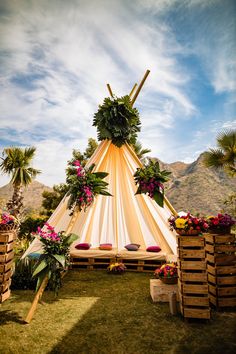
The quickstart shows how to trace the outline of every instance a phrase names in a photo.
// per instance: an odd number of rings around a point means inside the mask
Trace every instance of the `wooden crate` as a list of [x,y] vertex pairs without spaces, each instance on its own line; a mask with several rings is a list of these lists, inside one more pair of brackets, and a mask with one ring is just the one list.
[[9,269],[10,270],[13,264],[13,260],[12,260],[7,263],[0,264],[0,274],[2,273],[6,273]]
[[179,274],[178,286],[180,294],[180,307],[182,315],[186,318],[193,318],[210,319],[210,312],[208,288],[206,267],[205,250],[205,241],[204,237],[194,236],[191,237],[187,236],[178,237],[178,276]]
[[8,279],[8,280],[2,283],[0,283],[0,294],[3,293],[9,289],[11,284],[11,279]]
[[178,288],[177,284],[165,284],[158,279],[150,279],[150,294],[152,298],[153,302],[169,302],[169,295],[173,293],[176,293],[177,298],[177,302],[179,299],[179,295]]
[[234,234],[217,235],[218,234],[205,234],[206,246],[206,253],[207,265],[208,279],[210,299],[211,304],[212,304],[218,308],[223,307],[236,306],[236,254],[235,256],[236,248],[236,240]]

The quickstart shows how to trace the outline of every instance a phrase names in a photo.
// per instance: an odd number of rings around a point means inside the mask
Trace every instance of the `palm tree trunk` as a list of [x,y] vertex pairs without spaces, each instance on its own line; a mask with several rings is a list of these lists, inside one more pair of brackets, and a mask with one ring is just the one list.
[[7,208],[11,214],[12,215],[16,217],[18,217],[22,212],[23,202],[23,189],[21,185],[14,185],[13,188],[13,193],[12,197],[7,204]]

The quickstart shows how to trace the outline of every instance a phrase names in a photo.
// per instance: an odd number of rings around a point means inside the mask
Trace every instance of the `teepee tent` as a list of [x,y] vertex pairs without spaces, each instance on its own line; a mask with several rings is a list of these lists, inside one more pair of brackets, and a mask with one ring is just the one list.
[[[109,184],[108,190],[113,195],[110,197],[98,195],[87,211],[76,212],[71,216],[71,211],[67,208],[68,198],[66,195],[48,221],[50,225],[54,226],[56,231],[64,230],[67,234],[71,232],[79,235],[80,242],[87,242],[91,244],[92,248],[96,248],[102,243],[110,243],[118,252],[123,249],[127,244],[132,243],[140,244],[140,249],[146,250],[147,247],[157,245],[167,254],[176,254],[176,234],[169,229],[168,219],[175,211],[174,209],[166,198],[163,208],[156,204],[157,203],[145,194],[135,195],[137,188],[133,176],[137,168],[142,167],[142,164],[131,146],[126,143],[119,147],[115,146],[110,140],[103,140],[100,144],[87,164],[87,167],[95,163],[95,172],[107,172],[106,182]],[[40,241],[35,240],[27,250],[26,254],[38,251],[41,247]],[[140,89],[140,85],[136,92]]]

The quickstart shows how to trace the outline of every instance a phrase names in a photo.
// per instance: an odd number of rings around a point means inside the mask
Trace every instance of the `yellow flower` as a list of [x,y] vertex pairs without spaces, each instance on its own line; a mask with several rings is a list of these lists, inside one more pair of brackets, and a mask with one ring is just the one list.
[[185,228],[187,221],[187,219],[178,218],[180,219],[176,219],[175,222],[176,228],[180,229]]

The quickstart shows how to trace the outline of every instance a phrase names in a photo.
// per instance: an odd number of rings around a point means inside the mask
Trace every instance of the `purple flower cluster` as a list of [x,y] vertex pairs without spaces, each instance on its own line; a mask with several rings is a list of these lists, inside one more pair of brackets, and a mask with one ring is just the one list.
[[76,168],[78,178],[79,177],[84,177],[85,175],[85,171],[80,162],[81,161],[76,160],[74,163],[75,166],[77,166]]
[[236,222],[230,215],[226,214],[218,214],[216,217],[212,216],[208,217],[208,222],[210,230],[211,229],[216,229],[225,228],[233,226]]
[[147,193],[151,199],[152,198],[153,198],[155,192],[158,192],[163,193],[164,189],[164,187],[162,183],[158,181],[157,181],[153,178],[149,179],[151,180],[144,180],[140,181],[140,188],[143,193]]

